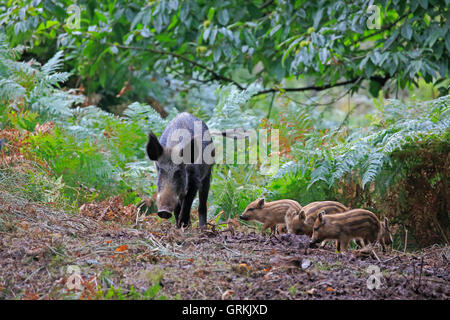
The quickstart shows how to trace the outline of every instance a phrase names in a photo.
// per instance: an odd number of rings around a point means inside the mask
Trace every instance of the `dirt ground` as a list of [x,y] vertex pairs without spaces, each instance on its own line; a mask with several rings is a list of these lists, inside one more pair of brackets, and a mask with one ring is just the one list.
[[[106,207],[95,214],[70,214],[30,202],[0,191],[0,299],[262,299],[450,299],[450,246],[435,246],[413,253],[393,251],[383,254],[379,248],[348,251],[339,255],[330,243],[325,249],[308,249],[309,237],[284,234],[265,238],[251,229],[236,224],[220,227],[211,226],[205,231],[195,227],[184,230],[177,229],[169,221],[153,216],[130,215],[127,219],[104,219],[115,214],[112,207]],[[134,208],[124,206],[126,215]]]

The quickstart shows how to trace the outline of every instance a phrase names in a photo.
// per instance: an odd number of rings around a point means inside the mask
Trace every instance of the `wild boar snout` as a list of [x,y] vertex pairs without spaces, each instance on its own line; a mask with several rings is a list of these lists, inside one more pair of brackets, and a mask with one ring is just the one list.
[[317,248],[316,242],[311,240],[309,244],[309,248]]
[[161,192],[158,192],[157,200],[158,214],[161,218],[163,218],[167,219],[171,217],[172,213],[175,209],[175,208],[179,201],[179,199],[176,194],[170,187],[166,186]]
[[243,214],[239,216],[239,218],[245,221],[249,220],[249,217]]
[[161,210],[157,212],[158,216],[165,219],[169,219],[171,217],[172,213],[168,211],[164,210]]

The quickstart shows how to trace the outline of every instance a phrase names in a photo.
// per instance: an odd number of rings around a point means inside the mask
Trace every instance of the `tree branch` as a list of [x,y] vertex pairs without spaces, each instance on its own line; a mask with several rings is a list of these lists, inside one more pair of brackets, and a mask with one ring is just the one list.
[[[260,91],[255,93],[253,96],[256,96],[274,92],[291,92],[314,91],[321,91],[336,87],[343,86],[356,83],[364,79],[362,77],[358,77],[350,80],[339,82],[326,84],[322,86],[311,86],[295,88],[273,88]],[[381,87],[383,86],[390,77],[388,76],[371,76],[368,80],[379,82]]]
[[151,52],[157,54],[168,55],[177,58],[202,69],[208,72],[213,76],[212,80],[219,80],[228,82],[233,84],[237,86],[241,91],[246,89],[238,83],[232,79],[221,75],[206,66],[199,63],[195,61],[189,59],[181,55],[163,50],[157,49],[139,47],[108,43],[111,46],[115,46],[122,49],[138,50]]
[[260,91],[255,93],[253,96],[256,96],[274,92],[291,92],[312,91],[320,91],[328,89],[335,87],[342,86],[350,84],[357,82],[360,78],[360,77],[341,82],[337,82],[333,84],[328,84],[321,86],[311,86],[296,88],[273,88]]

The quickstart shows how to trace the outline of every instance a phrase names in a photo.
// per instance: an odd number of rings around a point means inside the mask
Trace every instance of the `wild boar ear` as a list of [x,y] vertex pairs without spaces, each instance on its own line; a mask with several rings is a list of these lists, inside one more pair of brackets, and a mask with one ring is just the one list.
[[305,210],[301,210],[299,213],[299,218],[303,220],[307,219],[306,218],[306,215],[304,211]]
[[266,199],[262,198],[258,200],[257,206],[260,210],[261,209],[264,207],[265,204],[265,200]]
[[162,155],[164,150],[160,143],[159,143],[158,139],[154,133],[150,131],[148,137],[148,141],[146,147],[147,154],[150,159],[150,160],[157,161],[158,158]]
[[318,218],[321,224],[323,221],[323,217],[324,211],[320,211],[318,214]]
[[385,228],[389,231],[389,220],[386,216],[383,221],[384,227]]

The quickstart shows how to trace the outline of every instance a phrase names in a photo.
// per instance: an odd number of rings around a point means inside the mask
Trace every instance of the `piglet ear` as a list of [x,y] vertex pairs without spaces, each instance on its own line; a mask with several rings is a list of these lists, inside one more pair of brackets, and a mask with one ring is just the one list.
[[150,132],[148,136],[148,141],[146,147],[147,154],[150,159],[150,160],[157,161],[157,160],[163,153],[163,148],[159,142],[157,137],[156,136],[153,132]]
[[259,200],[257,204],[257,207],[260,209],[264,207],[265,203],[265,199],[263,198],[259,199]]
[[306,218],[306,215],[304,211],[305,210],[301,210],[299,213],[299,218],[303,220],[307,219]]
[[318,218],[321,223],[323,222],[323,216],[325,212],[324,211],[320,211],[318,214]]

